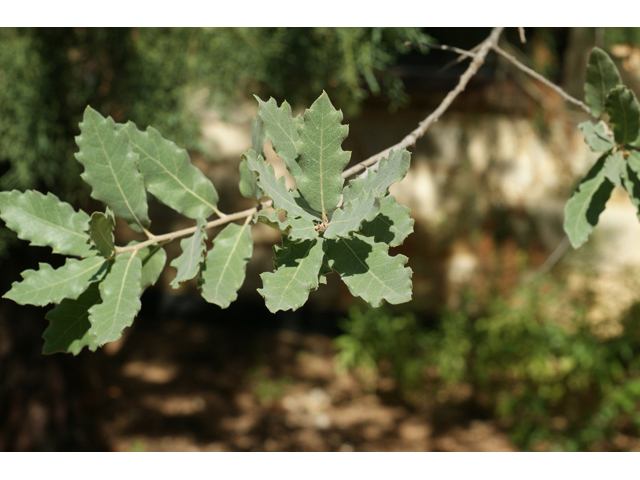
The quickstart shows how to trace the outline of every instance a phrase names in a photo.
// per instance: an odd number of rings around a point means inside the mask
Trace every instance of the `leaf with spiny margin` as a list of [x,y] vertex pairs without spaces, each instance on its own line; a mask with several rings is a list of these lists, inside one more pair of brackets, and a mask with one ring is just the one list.
[[42,353],[46,355],[58,352],[67,352],[77,356],[85,346],[95,352],[100,345],[95,341],[95,337],[90,333],[91,325],[88,319],[88,310],[101,301],[99,290],[99,283],[95,282],[89,285],[88,289],[75,300],[64,299],[44,316],[50,322],[43,334],[44,344]]
[[153,127],[148,127],[145,132],[140,131],[133,122],[128,122],[124,128],[129,137],[131,149],[139,155],[139,169],[143,176],[147,190],[161,202],[187,217],[195,219],[208,217],[217,209],[218,195],[213,183],[195,166],[191,163],[189,155],[185,149],[177,147],[175,143],[165,138]]
[[107,208],[105,213],[97,212],[93,213],[89,222],[89,227],[86,232],[89,237],[91,245],[96,249],[101,256],[108,258],[114,254],[115,250],[114,235],[115,219],[111,210]]
[[339,237],[348,238],[352,232],[359,231],[364,221],[372,221],[378,214],[380,210],[380,198],[376,196],[374,190],[369,192],[352,200],[335,211],[330,222],[323,235],[324,238],[335,238]]
[[[141,285],[143,290],[156,283],[165,266],[167,257],[166,252],[162,246],[158,244],[154,245],[150,245],[142,248],[135,254],[142,260],[142,266]],[[142,242],[138,240],[134,240],[126,246],[133,246]]]
[[104,202],[111,207],[116,216],[126,221],[134,230],[141,231],[149,226],[148,207],[143,178],[138,168],[138,155],[131,150],[127,133],[121,128],[116,129],[116,125],[111,117],[104,118],[96,111],[87,106],[85,110],[83,120],[80,124],[81,135],[76,137],[76,142],[80,149],[75,158],[85,167],[81,176],[92,188],[91,197]]
[[304,114],[304,123],[298,127],[300,138],[297,144],[297,148],[299,155],[298,163],[302,173],[296,177],[297,185],[302,195],[311,207],[322,214],[325,221],[340,202],[344,181],[342,173],[350,158],[350,152],[342,151],[341,144],[348,134],[349,126],[340,124],[343,118],[342,112],[335,109],[331,103],[325,91]]
[[311,220],[317,220],[317,217],[299,205],[295,200],[294,195],[286,188],[284,176],[276,180],[274,169],[272,165],[268,165],[260,155],[256,158],[248,155],[247,160],[250,169],[258,174],[258,183],[264,194],[271,198],[275,209],[282,209],[286,211],[289,216],[297,216]]
[[405,266],[408,259],[404,255],[388,256],[389,245],[375,242],[370,238],[355,233],[352,238],[347,239],[327,240],[326,254],[329,260],[330,267],[337,272],[354,296],[359,296],[375,307],[379,306],[383,299],[392,304],[400,304],[411,300],[411,279],[412,273],[411,269]]
[[607,202],[614,187],[613,183],[607,179],[603,168],[608,154],[603,154],[578,186],[565,206],[565,212],[564,229],[568,236],[573,247],[577,248],[586,242]]
[[359,178],[352,179],[349,184],[344,190],[343,194],[345,203],[351,201],[366,192],[372,191],[377,197],[383,197],[387,195],[389,187],[394,183],[400,181],[405,177],[410,165],[410,153],[404,148],[400,150],[391,150],[388,156],[381,159],[377,172],[369,169],[366,176]]
[[403,205],[398,204],[395,197],[390,195],[385,197],[381,200],[381,206],[379,214],[372,221],[363,223],[360,233],[365,236],[373,238],[374,242],[381,243],[385,243],[392,247],[401,245],[406,237],[413,231],[414,220],[410,218],[410,209]]
[[603,172],[607,179],[612,182],[616,186],[620,186],[622,180],[626,174],[626,162],[622,152],[621,151],[617,151],[609,154],[606,158],[603,168]]
[[607,98],[607,110],[612,124],[615,141],[619,145],[631,144],[637,140],[640,132],[640,107],[635,95],[631,90],[624,86],[618,86],[611,90]]
[[287,237],[282,236],[282,247],[274,246],[274,256],[275,271],[262,273],[263,288],[257,290],[265,299],[267,308],[274,313],[280,310],[296,310],[306,302],[310,291],[318,288],[320,271],[323,263],[324,253],[324,239],[318,237],[313,240],[309,240],[296,243],[289,241]]
[[258,158],[255,150],[250,150],[243,153],[241,161],[239,165],[240,178],[239,187],[240,193],[247,198],[254,198],[259,202],[262,195],[262,191],[258,185],[258,174],[250,169],[247,160],[248,157]]
[[633,204],[638,211],[637,216],[640,221],[640,153],[635,151],[630,151],[627,160],[625,174],[623,178],[623,184],[628,193]]
[[251,140],[252,138],[252,149],[259,155],[264,156],[264,145],[266,138],[266,134],[263,122],[259,116],[252,118]]
[[121,337],[123,329],[131,325],[141,306],[140,297],[142,293],[141,277],[142,273],[142,263],[140,257],[129,252],[117,255],[109,272],[99,286],[102,303],[95,305],[89,309],[89,320],[91,324],[90,334],[94,337],[96,343],[100,345],[116,340]]
[[255,214],[255,221],[265,224],[287,235],[291,241],[309,240],[318,236],[314,222],[306,218],[291,218],[287,217],[283,222],[279,220],[277,211],[270,213],[265,210],[261,210]]
[[591,51],[586,70],[585,87],[585,101],[590,108],[592,116],[599,118],[605,110],[606,104],[606,97],[611,89],[622,83],[618,70],[612,60],[606,52],[596,47]]
[[61,201],[52,192],[45,195],[32,189],[24,192],[14,190],[9,192],[0,192],[0,217],[5,222],[7,227],[16,232],[20,239],[29,241],[32,246],[48,246],[52,248],[54,253],[85,257],[93,255],[91,248],[87,243],[88,238],[85,232],[90,218],[84,211],[75,211],[71,205]]
[[175,289],[180,287],[180,283],[193,278],[199,273],[200,265],[204,259],[206,248],[205,240],[207,239],[206,228],[207,224],[206,220],[199,218],[197,221],[197,228],[192,236],[181,240],[180,244],[183,251],[182,254],[173,260],[170,265],[178,270],[175,279],[171,282],[171,286]]
[[28,304],[38,306],[42,306],[52,303],[58,303],[65,298],[74,299],[84,292],[89,284],[102,279],[108,269],[108,260],[100,256],[95,256],[80,260],[68,258],[64,265],[56,269],[45,263],[39,263],[39,270],[26,270],[22,272],[23,281],[13,283],[11,289],[3,297],[8,298],[22,305]]
[[226,309],[237,297],[237,293],[244,282],[246,274],[246,265],[253,252],[253,242],[248,224],[240,225],[230,223],[215,237],[213,247],[208,253],[200,273],[199,282],[203,298],[207,301]]
[[296,118],[292,118],[291,107],[285,100],[279,108],[275,99],[270,98],[268,102],[262,101],[259,97],[254,95],[259,103],[258,114],[261,119],[266,136],[270,139],[273,148],[277,155],[282,158],[290,172],[296,181],[302,172],[297,162],[298,153],[297,148],[297,144],[299,137],[297,126],[302,123],[302,118],[299,114]]
[[594,125],[590,121],[586,121],[579,124],[578,128],[582,130],[585,136],[585,141],[592,151],[598,152],[611,150],[615,145],[614,141],[606,134],[604,127],[601,123]]

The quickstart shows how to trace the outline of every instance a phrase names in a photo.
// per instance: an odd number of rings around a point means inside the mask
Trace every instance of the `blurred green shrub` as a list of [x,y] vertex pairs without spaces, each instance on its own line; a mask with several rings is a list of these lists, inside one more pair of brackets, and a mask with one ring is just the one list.
[[474,402],[494,411],[495,417],[511,434],[513,440],[520,448],[577,451],[612,447],[610,442],[619,433],[635,436],[640,432],[640,330],[637,325],[637,312],[632,312],[620,337],[602,340],[585,321],[584,309],[573,303],[570,309],[552,307],[566,293],[561,285],[545,280],[517,291],[511,298],[492,301],[485,314],[475,319],[461,311],[444,313],[437,327],[429,329],[420,325],[412,314],[395,315],[382,309],[371,310],[354,309],[341,325],[346,333],[335,340],[338,364],[343,368],[365,367],[376,374],[383,361],[391,364],[390,374],[396,378],[401,388],[414,387],[423,382],[425,369],[436,373],[437,384],[443,386],[464,382],[472,386]]
[[[401,81],[388,73],[388,69],[407,48],[403,41],[422,42],[431,40],[416,28],[20,28],[2,28],[0,32],[0,190],[39,188],[54,193],[64,200],[80,206],[88,199],[88,190],[80,178],[81,167],[72,155],[77,150],[74,140],[84,108],[88,105],[118,121],[132,120],[141,128],[152,125],[177,144],[192,150],[201,150],[198,110],[204,103],[230,109],[240,100],[254,94],[286,99],[293,105],[311,103],[324,89],[346,113],[354,113],[360,103],[369,93],[386,96],[396,107],[407,100]],[[0,232],[0,256],[5,255],[7,242],[14,236],[2,228]]]

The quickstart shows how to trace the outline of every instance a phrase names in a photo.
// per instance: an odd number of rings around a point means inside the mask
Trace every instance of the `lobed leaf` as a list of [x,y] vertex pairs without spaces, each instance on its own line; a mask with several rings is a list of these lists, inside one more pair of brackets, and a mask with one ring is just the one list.
[[248,224],[240,225],[230,223],[216,236],[213,248],[207,253],[207,258],[202,267],[199,282],[204,300],[226,309],[237,297],[237,293],[244,281],[246,273],[246,265],[253,252],[253,242]]
[[111,207],[115,215],[123,219],[135,230],[141,231],[149,226],[147,198],[142,176],[138,168],[138,155],[131,150],[127,133],[121,129],[117,129],[112,117],[105,118],[88,106],[85,110],[83,120],[80,124],[81,135],[75,138],[80,150],[75,156],[85,169],[81,176],[92,188],[91,197],[104,202]]
[[371,221],[363,223],[360,233],[365,236],[372,237],[374,242],[381,243],[385,243],[392,247],[401,245],[406,237],[413,232],[413,228],[414,220],[410,218],[410,209],[403,205],[399,205],[394,196],[389,196],[382,198],[379,214]]
[[181,240],[180,244],[182,249],[182,254],[173,260],[170,265],[178,270],[175,279],[171,282],[171,286],[175,289],[180,287],[180,283],[193,278],[199,273],[200,265],[203,262],[206,249],[205,241],[207,238],[206,230],[207,222],[203,219],[197,219],[197,229],[192,236]]
[[252,118],[251,140],[252,138],[252,149],[260,155],[264,156],[264,145],[266,138],[266,133],[263,122],[259,116]]
[[578,186],[565,206],[565,212],[564,229],[568,236],[573,247],[577,248],[586,242],[593,228],[597,224],[600,213],[604,210],[607,201],[615,185],[606,177],[604,166],[608,154],[604,154],[598,160],[586,176]]
[[100,302],[99,283],[93,282],[76,300],[64,299],[44,316],[50,322],[43,334],[44,343],[43,354],[52,354],[58,352],[67,352],[77,355],[85,346],[94,352],[99,346],[91,332],[91,324],[88,319],[89,309]]
[[[299,137],[297,127],[302,121],[301,117],[292,118],[291,107],[285,100],[279,108],[275,99],[270,98],[268,102],[264,102],[258,97],[254,95],[259,103],[258,114],[261,120],[266,135],[270,140],[273,148],[277,155],[281,157],[285,163],[289,171],[297,181],[302,172],[297,162],[298,153],[297,144]],[[257,153],[259,151],[254,148]]]
[[593,116],[599,118],[606,109],[606,99],[608,94],[611,89],[622,83],[618,70],[608,54],[601,49],[596,47],[591,52],[586,70],[585,87],[585,101],[590,108]]
[[289,239],[293,241],[306,240],[311,240],[318,236],[315,223],[307,218],[291,218],[287,217],[283,222],[279,220],[277,211],[270,213],[264,210],[262,210],[256,213],[255,218],[257,222],[263,223],[287,235]]
[[142,260],[141,286],[143,290],[156,283],[165,266],[167,257],[166,252],[160,245],[154,245],[145,247],[139,250],[137,254]]
[[247,198],[253,198],[259,202],[263,193],[258,184],[258,177],[257,173],[251,170],[248,164],[247,158],[250,156],[257,159],[258,156],[254,150],[250,150],[243,153],[241,161],[239,165],[240,178],[239,187],[240,193]]
[[153,127],[148,127],[145,133],[140,131],[133,122],[128,122],[122,129],[127,133],[132,150],[139,155],[139,169],[143,176],[147,190],[161,202],[187,217],[195,219],[208,217],[216,211],[218,195],[211,181],[197,168],[191,162],[187,151],[176,146],[174,142],[166,139]]
[[94,256],[81,260],[68,258],[65,264],[57,269],[53,269],[49,264],[39,263],[39,270],[26,270],[21,274],[24,279],[20,282],[14,282],[11,289],[3,297],[8,298],[22,305],[28,304],[38,306],[42,306],[52,303],[58,303],[65,298],[75,299],[86,290],[89,284],[101,280],[106,273],[109,264],[108,260],[100,256]]
[[638,211],[637,216],[640,221],[640,152],[631,150],[629,153],[626,164],[626,170],[623,179],[623,184],[629,195],[632,202]]
[[595,125],[589,121],[579,123],[578,128],[582,130],[585,136],[585,141],[592,151],[596,152],[607,151],[611,150],[615,145],[614,141],[606,134],[604,127],[601,122]]
[[621,85],[611,90],[607,98],[607,109],[613,128],[614,137],[617,144],[622,145],[633,143],[637,140],[640,132],[640,107],[634,93],[626,87]]
[[603,168],[603,172],[606,178],[616,186],[620,186],[622,181],[626,174],[626,162],[622,152],[617,150],[616,152],[610,153],[606,158]]
[[142,273],[142,263],[140,257],[129,252],[117,256],[109,272],[99,286],[102,302],[93,306],[89,309],[89,320],[91,324],[91,334],[94,338],[94,342],[100,345],[116,340],[121,337],[123,329],[131,325],[141,306],[140,297],[142,293],[141,277]]
[[379,197],[383,197],[387,195],[389,187],[394,183],[401,180],[405,177],[410,165],[410,153],[404,148],[400,150],[391,150],[388,157],[382,158],[377,171],[368,169],[365,176],[351,180],[349,184],[344,190],[344,203],[351,201],[366,192],[372,192]]
[[261,156],[256,157],[250,156],[246,157],[250,169],[258,174],[258,184],[265,195],[272,199],[275,210],[281,209],[285,210],[289,216],[305,218],[309,220],[317,220],[317,217],[311,212],[299,205],[294,196],[286,187],[284,178],[276,179],[273,166],[267,164]]
[[324,233],[324,238],[335,238],[339,237],[348,238],[352,232],[359,231],[363,222],[367,221],[371,221],[377,216],[380,211],[380,198],[376,196],[372,189],[368,193],[358,197],[347,203],[335,211],[329,224]]
[[313,240],[309,240],[296,243],[289,241],[287,237],[282,236],[282,247],[274,246],[274,262],[276,268],[274,272],[266,272],[260,275],[263,281],[263,288],[257,290],[265,299],[267,308],[274,313],[280,310],[295,310],[302,306],[308,298],[310,290],[318,289],[319,278],[324,256],[324,240],[320,237]]
[[404,266],[408,259],[401,254],[393,257],[388,255],[388,245],[375,242],[370,238],[355,233],[352,238],[347,239],[327,240],[326,254],[329,260],[329,266],[338,273],[353,295],[359,296],[376,308],[383,299],[392,304],[397,304],[411,301],[411,280],[412,272],[410,268]]
[[84,257],[93,255],[90,245],[87,244],[88,238],[84,231],[88,228],[89,217],[84,211],[75,211],[71,205],[61,201],[52,193],[45,194],[32,190],[21,192],[14,190],[9,192],[0,192],[0,217],[5,222],[7,227],[16,232],[20,239],[29,241],[32,246],[50,246],[55,253]]
[[304,114],[304,123],[298,127],[300,138],[297,144],[297,150],[299,154],[298,164],[302,173],[296,177],[298,188],[305,199],[314,210],[321,212],[323,220],[327,219],[340,202],[344,180],[341,175],[350,158],[350,153],[342,150],[341,145],[348,133],[348,126],[340,124],[343,117],[342,113],[334,108],[325,91]]
[[115,244],[113,231],[115,226],[115,219],[111,211],[108,207],[105,213],[97,212],[93,213],[89,222],[89,227],[86,232],[93,248],[102,256],[108,258],[114,254],[115,250]]

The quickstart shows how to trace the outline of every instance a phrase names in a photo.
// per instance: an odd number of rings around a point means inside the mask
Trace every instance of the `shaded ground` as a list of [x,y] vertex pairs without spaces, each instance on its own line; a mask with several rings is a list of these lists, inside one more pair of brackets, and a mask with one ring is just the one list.
[[490,420],[479,419],[465,392],[447,392],[431,395],[426,391],[409,403],[400,399],[391,381],[383,382],[368,391],[355,375],[336,375],[331,342],[334,332],[295,331],[299,325],[314,326],[313,312],[307,309],[296,316],[275,318],[281,325],[277,329],[248,317],[252,309],[238,308],[223,319],[212,318],[213,310],[196,303],[187,320],[171,316],[176,306],[160,305],[167,316],[149,311],[138,320],[134,329],[119,343],[106,348],[98,364],[101,400],[99,426],[109,449],[121,451],[139,450],[156,451],[509,451],[515,448]]

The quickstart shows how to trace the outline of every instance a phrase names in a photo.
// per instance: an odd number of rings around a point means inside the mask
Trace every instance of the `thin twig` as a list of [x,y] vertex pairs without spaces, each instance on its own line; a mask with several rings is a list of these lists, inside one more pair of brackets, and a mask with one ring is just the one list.
[[[451,67],[459,63],[468,58],[471,58],[466,55],[459,55],[456,59],[451,61],[446,64],[440,69],[436,71],[437,75],[442,73]],[[483,43],[481,43],[467,51],[474,54],[475,55],[482,44]]]
[[503,50],[495,43],[491,48],[496,52],[508,60],[516,66],[531,76],[543,83],[556,92],[565,100],[578,106],[591,116],[591,111],[589,107],[581,101],[571,96],[565,92],[558,86],[548,80],[544,77],[520,62],[513,56]]
[[521,43],[526,43],[526,40],[524,27],[518,27],[520,38]]
[[407,46],[415,46],[426,47],[431,49],[435,49],[447,51],[452,51],[458,53],[462,56],[471,58],[475,57],[475,53],[455,47],[446,45],[438,45],[423,43],[417,43],[405,42],[404,45]]
[[494,48],[504,27],[494,27],[489,36],[481,45],[472,61],[467,69],[461,77],[459,83],[454,89],[450,91],[440,104],[427,118],[420,123],[419,127],[406,136],[402,141],[380,152],[344,171],[342,175],[344,179],[359,172],[365,168],[374,165],[383,157],[388,155],[391,150],[397,150],[415,145],[416,141],[424,135],[426,131],[448,108],[457,96],[463,91],[470,80],[476,73],[480,67],[484,62],[486,56],[491,49]]
[[[191,227],[176,231],[161,235],[154,236],[153,238],[135,245],[124,247],[116,247],[116,254],[120,254],[129,251],[133,251],[135,252],[147,246],[157,243],[170,241],[193,233],[197,230],[197,226]],[[231,214],[226,215],[222,218],[217,219],[209,222],[205,228],[211,228],[222,225],[229,222],[245,218],[249,218],[254,215],[258,208],[259,207],[253,207],[253,208]],[[270,202],[265,202],[262,206],[263,208],[267,207]]]

